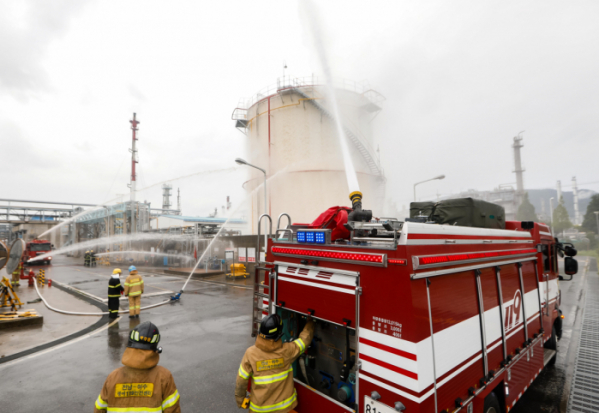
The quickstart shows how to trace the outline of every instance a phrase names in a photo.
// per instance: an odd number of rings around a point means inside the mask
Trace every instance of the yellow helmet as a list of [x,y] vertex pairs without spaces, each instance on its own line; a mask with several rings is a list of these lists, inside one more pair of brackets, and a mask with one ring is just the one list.
[[122,269],[116,268],[113,270],[113,274],[121,274],[122,271],[120,270]]
[[91,251],[87,250],[86,253],[89,253]]

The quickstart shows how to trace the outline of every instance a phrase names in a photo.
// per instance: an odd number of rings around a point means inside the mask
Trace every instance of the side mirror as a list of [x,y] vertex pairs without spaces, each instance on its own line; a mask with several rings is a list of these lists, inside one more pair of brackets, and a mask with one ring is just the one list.
[[565,254],[569,257],[573,257],[577,255],[577,250],[573,247],[566,245],[564,248],[564,250]]
[[574,258],[570,257],[566,257],[564,261],[565,267],[565,273],[569,275],[573,275],[577,273],[578,271],[578,263]]

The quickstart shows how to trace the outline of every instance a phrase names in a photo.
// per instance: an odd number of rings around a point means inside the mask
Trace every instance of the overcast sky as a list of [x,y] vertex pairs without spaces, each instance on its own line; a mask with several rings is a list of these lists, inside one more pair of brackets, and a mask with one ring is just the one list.
[[[320,71],[304,29],[296,1],[232,1],[210,2],[184,1],[0,1],[0,156],[1,198],[36,199],[100,204],[128,192],[132,112],[141,120],[139,136],[139,188],[202,171],[219,171],[172,182],[181,189],[185,215],[204,215],[231,195],[234,202],[242,197],[246,170],[235,168],[233,159],[245,155],[245,136],[235,129],[230,114],[240,98],[248,97],[281,77],[285,60],[288,75],[307,76]],[[515,181],[511,144],[513,136],[524,130],[525,187],[534,188],[554,187],[559,178],[565,186],[575,174],[581,187],[599,191],[599,75],[599,4],[595,1],[564,2],[552,1],[328,1],[317,2],[333,75],[367,82],[388,99],[374,127],[389,185],[388,192],[400,205],[409,203],[413,183],[443,173],[448,178],[421,186],[422,195],[448,194],[470,188],[484,190]],[[160,206],[161,193],[159,184],[137,196]]]

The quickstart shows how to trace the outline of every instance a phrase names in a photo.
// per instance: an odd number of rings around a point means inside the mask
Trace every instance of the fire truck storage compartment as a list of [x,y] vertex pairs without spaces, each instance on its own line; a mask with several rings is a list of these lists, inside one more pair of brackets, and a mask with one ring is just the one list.
[[291,264],[278,264],[276,273],[275,284],[276,303],[277,307],[284,308],[305,315],[311,314],[316,318],[328,321],[341,326],[348,326],[354,330],[356,321],[356,288],[358,284],[358,273],[324,268],[305,267]]
[[[437,387],[438,409],[451,411],[455,406],[456,397],[466,400],[469,396],[469,388],[480,386],[480,380],[501,369],[504,361],[525,352],[524,363],[520,361],[511,368],[511,386],[514,392],[509,399],[524,391],[525,383],[520,382],[522,378],[530,377],[528,369],[539,371],[542,367],[542,348],[528,349],[527,339],[532,339],[540,332],[539,303],[534,261],[524,260],[520,263],[513,263],[453,273],[429,278],[430,306],[434,344],[436,382],[447,383]],[[459,297],[448,293],[448,291],[460,291]],[[501,300],[503,311],[499,312]],[[454,377],[447,382],[449,376]]]
[[457,199],[449,199],[437,202],[412,202],[410,205],[410,218],[415,218],[421,216],[427,216],[428,220],[440,224],[445,224],[469,227],[473,227],[497,229],[505,229],[505,212],[504,208],[498,205],[480,200],[469,198],[459,198]]
[[[316,392],[305,396],[310,399],[317,399],[316,403],[323,403],[322,394],[333,404],[339,403],[345,406],[353,406],[355,399],[356,367],[355,362],[356,338],[354,329],[320,320],[316,320],[314,338],[306,353],[297,360],[294,365],[294,377],[297,382],[296,389],[303,384],[312,388]],[[292,341],[298,338],[306,322],[306,318],[292,311],[282,308],[276,310],[282,317],[284,325],[283,341]],[[301,412],[307,412],[305,404],[303,398]]]

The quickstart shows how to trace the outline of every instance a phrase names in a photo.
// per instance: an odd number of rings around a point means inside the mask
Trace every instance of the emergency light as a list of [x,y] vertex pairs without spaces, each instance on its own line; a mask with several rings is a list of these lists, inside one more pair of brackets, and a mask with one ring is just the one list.
[[310,230],[298,230],[296,239],[298,243],[319,244],[329,244],[331,237],[331,230],[327,229],[312,229]]

